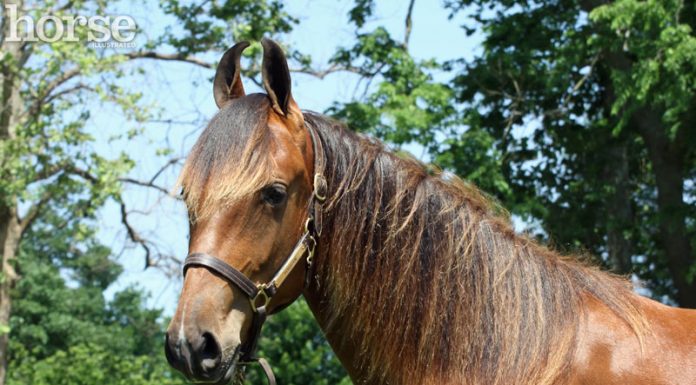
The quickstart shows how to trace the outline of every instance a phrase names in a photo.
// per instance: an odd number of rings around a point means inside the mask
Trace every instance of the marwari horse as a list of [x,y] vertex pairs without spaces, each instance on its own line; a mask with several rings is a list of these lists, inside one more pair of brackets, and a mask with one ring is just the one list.
[[190,242],[182,294],[167,333],[166,354],[171,364],[195,381],[223,384],[231,381],[240,361],[251,361],[265,313],[274,313],[303,294],[326,337],[355,384],[535,384],[696,384],[696,311],[669,307],[635,294],[627,281],[572,258],[565,257],[515,232],[500,210],[474,188],[450,175],[437,175],[419,162],[389,152],[377,141],[348,131],[344,126],[320,115],[301,111],[292,96],[290,76],[285,56],[278,44],[264,39],[262,73],[266,94],[245,95],[239,73],[240,54],[249,43],[239,43],[223,56],[214,79],[214,98],[220,109],[192,149],[178,181],[190,215]]

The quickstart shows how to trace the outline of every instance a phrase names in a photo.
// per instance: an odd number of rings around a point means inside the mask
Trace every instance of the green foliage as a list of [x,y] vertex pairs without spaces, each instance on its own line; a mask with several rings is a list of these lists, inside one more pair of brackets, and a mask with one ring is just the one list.
[[232,43],[244,40],[259,41],[264,37],[290,32],[298,20],[286,12],[282,1],[274,0],[257,1],[253,0],[227,0],[219,2],[185,2],[177,0],[160,0],[161,6],[165,13],[174,16],[177,20],[176,24],[182,26],[184,32],[169,28],[159,43],[163,42],[172,45],[180,52],[187,54],[208,51],[212,49],[222,50],[228,48]]
[[174,377],[157,357],[123,355],[100,346],[94,345],[76,345],[71,347],[66,351],[60,351],[43,360],[35,360],[32,356],[20,357],[23,364],[17,367],[11,367],[12,374],[7,383],[14,385],[26,384],[39,385],[85,385],[102,384],[125,385],[163,385],[186,384],[181,379]]
[[[364,94],[349,102],[335,105],[327,112],[347,122],[355,130],[366,131],[395,145],[418,144],[433,163],[473,182],[492,195],[517,216],[540,225],[536,235],[563,251],[596,254],[598,261],[623,273],[633,272],[647,281],[655,296],[676,295],[674,283],[696,265],[694,253],[678,262],[668,256],[667,228],[681,222],[689,228],[678,236],[695,245],[694,205],[658,202],[655,196],[680,187],[677,183],[658,192],[654,162],[667,162],[682,173],[682,184],[696,175],[696,146],[683,145],[695,142],[696,64],[695,7],[679,1],[653,1],[621,0],[595,7],[587,2],[563,1],[541,3],[493,0],[446,0],[452,18],[460,12],[468,15],[462,34],[480,33],[484,37],[482,53],[469,60],[457,59],[444,63],[414,61],[404,44],[394,40],[386,29],[379,27],[370,32],[361,32],[375,5],[370,1],[355,1],[348,18],[357,26],[356,43],[350,48],[340,48],[332,60],[356,71],[368,81]],[[651,129],[638,129],[646,113],[657,117]],[[671,155],[659,155],[656,146]],[[664,133],[668,143],[658,143]]]
[[[692,125],[696,97],[694,7],[677,1],[617,1],[593,8],[569,1],[540,4],[482,0],[478,1],[453,1],[448,4],[454,13],[468,7],[475,7],[479,29],[485,34],[484,53],[470,62],[459,61],[451,65],[460,72],[454,79],[457,101],[470,107],[463,119],[470,131],[485,130],[495,139],[486,155],[498,161],[511,192],[506,192],[503,184],[493,184],[495,194],[516,214],[541,220],[545,233],[560,249],[589,251],[622,273],[634,272],[649,282],[655,295],[675,294],[673,283],[689,265],[674,268],[676,261],[666,260],[664,217],[680,213],[682,223],[691,223],[691,229],[680,237],[694,235],[693,221],[688,222],[687,208],[675,209],[681,202],[667,204],[656,201],[655,194],[663,195],[679,186],[657,188],[654,162],[661,157],[654,149],[656,145],[671,153],[671,167],[694,171],[696,167],[693,148],[687,151],[679,142],[696,140]],[[466,152],[456,152],[452,157],[464,164],[482,161]],[[647,116],[656,116],[649,129],[641,127]],[[663,135],[674,143],[657,144]],[[616,260],[624,258],[624,265],[616,265]],[[625,240],[623,251],[617,238]],[[686,260],[696,261],[692,254]]]
[[[120,184],[116,182],[117,177],[130,170],[133,165],[127,154],[123,154],[115,159],[107,159],[101,154],[86,149],[95,141],[88,129],[90,114],[86,101],[95,94],[120,109],[127,118],[140,123],[148,116],[148,108],[139,104],[140,94],[126,89],[117,81],[125,75],[120,68],[125,58],[121,55],[104,56],[101,49],[86,45],[60,41],[51,44],[37,43],[28,46],[27,51],[32,55],[26,63],[20,63],[8,53],[2,55],[3,60],[20,80],[20,94],[26,110],[17,120],[19,124],[9,129],[15,134],[0,141],[0,199],[9,199],[14,197],[31,202],[45,196],[57,199],[68,199],[84,193],[91,194],[87,199],[93,209],[101,206],[105,200],[116,195],[120,190]],[[79,12],[87,6],[84,2],[75,2],[73,9],[55,12],[58,16],[71,12]],[[70,82],[74,77],[79,76],[85,79],[99,74],[98,81]],[[76,28],[76,36],[85,36],[87,27]],[[35,8],[37,18],[48,8]],[[36,183],[51,178],[58,178],[54,183]],[[86,175],[90,175],[95,179],[85,184]],[[105,12],[106,8],[97,4],[97,11]]]
[[[591,20],[606,29],[606,33],[592,39],[593,44],[617,51],[621,51],[634,58],[635,64],[627,71],[614,72],[614,88],[620,90],[616,101],[612,107],[612,113],[617,114],[624,110],[647,104],[663,110],[665,123],[669,124],[670,137],[674,139],[683,117],[693,107],[694,89],[696,82],[696,38],[692,26],[681,20],[678,14],[685,5],[679,1],[648,1],[622,0],[596,8],[590,14]],[[627,124],[626,119],[622,119],[622,123]]]
[[401,145],[414,142],[432,148],[437,146],[436,135],[449,129],[454,110],[449,102],[453,94],[448,86],[434,82],[429,71],[437,69],[438,65],[432,60],[417,62],[408,53],[405,47],[393,39],[385,28],[378,28],[371,32],[358,34],[356,44],[349,48],[340,48],[332,59],[332,63],[352,68],[363,76],[379,79],[379,86],[362,100],[334,105],[328,112],[337,118],[346,121],[353,130],[371,133],[396,145]]
[[373,0],[355,0],[353,8],[349,12],[349,20],[355,24],[359,29],[363,26],[369,17],[373,15],[375,5]]
[[[289,33],[300,21],[285,11],[283,2],[278,0],[226,0],[219,2],[192,2],[176,0],[160,0],[160,5],[165,14],[174,17],[176,28],[168,26],[164,34],[149,44],[155,47],[165,44],[172,46],[180,53],[186,55],[213,51],[222,52],[231,46],[234,42],[248,41],[253,44],[245,50],[244,56],[250,59],[251,63],[242,66],[245,75],[251,77],[257,76],[260,66],[261,48],[259,42],[262,38],[272,36],[277,39],[280,35]],[[287,55],[293,58],[304,68],[308,68],[311,59],[290,48]]]
[[[9,384],[68,384],[73,385],[86,384],[186,384],[181,376],[169,368],[162,353],[165,326],[158,310],[145,309],[143,293],[133,288],[115,294],[111,301],[105,301],[103,294],[104,277],[98,275],[104,265],[113,264],[100,248],[94,248],[69,261],[72,267],[60,268],[43,257],[25,256],[21,270],[24,277],[14,292],[15,304],[11,325],[11,359]],[[268,358],[283,384],[304,384],[347,385],[352,383],[327,344],[304,300],[300,299],[287,309],[271,317],[265,328],[260,344],[260,355]],[[247,384],[259,384],[266,380],[257,367],[248,368]],[[66,274],[82,284],[71,288],[64,278]],[[111,273],[107,285],[113,282],[118,274]]]
[[[13,291],[14,306],[10,324],[10,350],[11,351],[8,384],[183,384],[181,377],[170,369],[162,353],[165,326],[160,311],[145,308],[145,298],[143,292],[135,288],[130,288],[115,294],[112,300],[106,301],[103,291],[120,276],[121,267],[110,259],[110,250],[95,242],[92,232],[87,229],[85,240],[75,245],[70,233],[58,232],[51,234],[41,231],[29,233],[22,249],[21,263],[18,267],[23,277]],[[50,226],[41,222],[36,228],[45,228]]]

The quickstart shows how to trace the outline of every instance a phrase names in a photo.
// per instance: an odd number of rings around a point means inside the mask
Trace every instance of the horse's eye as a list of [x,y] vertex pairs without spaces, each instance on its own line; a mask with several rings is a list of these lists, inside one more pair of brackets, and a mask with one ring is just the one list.
[[261,196],[262,200],[272,206],[279,206],[284,202],[287,197],[286,187],[284,185],[277,183],[266,187],[261,191]]

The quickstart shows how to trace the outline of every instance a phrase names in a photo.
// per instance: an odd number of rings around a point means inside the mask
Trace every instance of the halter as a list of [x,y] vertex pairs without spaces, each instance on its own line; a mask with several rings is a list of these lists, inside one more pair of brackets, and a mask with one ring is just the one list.
[[303,233],[293,249],[283,264],[268,283],[256,283],[235,268],[220,259],[205,253],[194,253],[187,256],[184,262],[183,269],[184,278],[189,268],[198,267],[203,267],[223,277],[238,288],[248,297],[253,314],[252,324],[248,336],[241,349],[240,364],[259,363],[266,375],[270,385],[276,385],[276,381],[271,368],[266,360],[255,355],[262,327],[267,317],[267,307],[272,298],[298,263],[306,256],[307,269],[305,273],[305,287],[308,286],[313,258],[318,238],[321,234],[322,228],[322,204],[326,200],[327,188],[327,183],[323,174],[324,168],[324,155],[322,143],[314,128],[307,124],[314,150],[314,166],[313,191],[308,204],[308,214]]

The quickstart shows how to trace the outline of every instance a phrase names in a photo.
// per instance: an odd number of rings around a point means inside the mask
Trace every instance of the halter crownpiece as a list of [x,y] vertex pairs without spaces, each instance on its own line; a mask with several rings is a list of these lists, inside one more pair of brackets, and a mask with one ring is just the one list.
[[320,137],[310,125],[306,125],[310,135],[314,151],[314,168],[313,191],[308,203],[308,214],[303,233],[293,249],[283,264],[276,272],[271,280],[266,283],[256,283],[250,279],[237,269],[217,257],[204,253],[194,253],[187,256],[183,265],[183,276],[190,268],[202,267],[216,273],[238,288],[248,297],[253,314],[252,323],[248,336],[241,349],[240,364],[259,363],[266,375],[270,385],[276,385],[276,381],[271,368],[266,360],[255,356],[256,351],[262,327],[268,315],[267,306],[291,272],[304,257],[306,261],[305,280],[305,286],[309,285],[310,270],[318,238],[321,234],[322,228],[322,205],[325,200],[328,191],[326,179],[323,174],[324,168],[324,153]]

